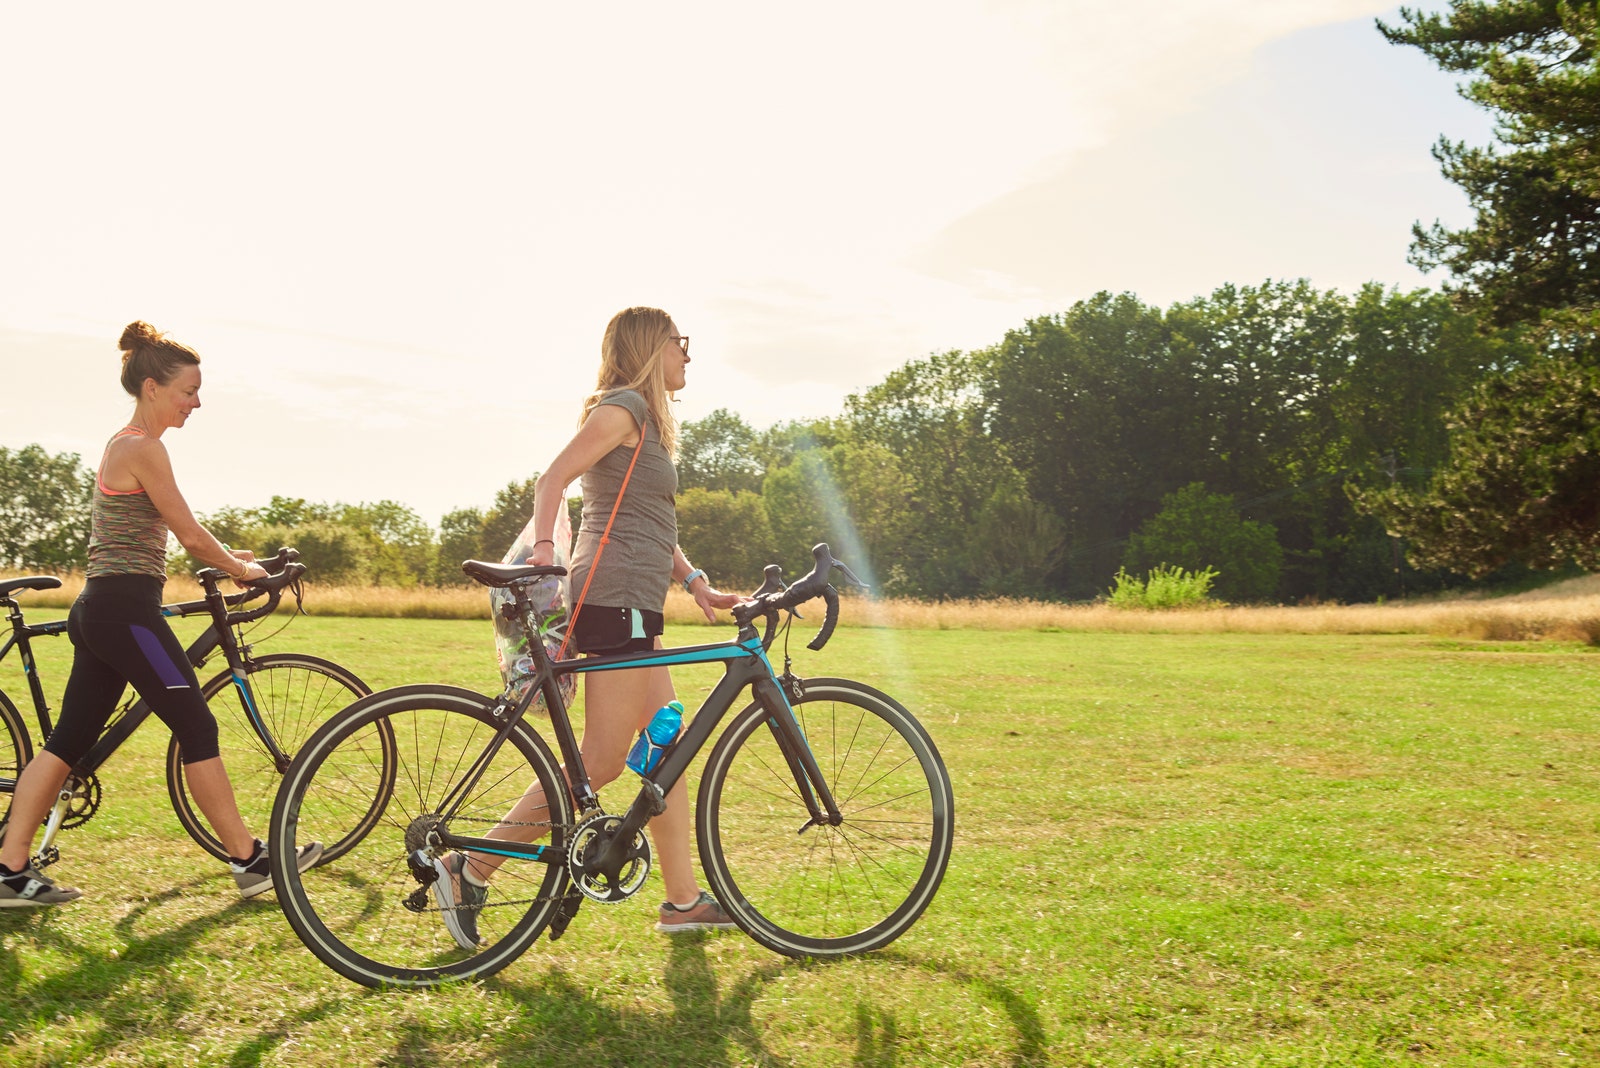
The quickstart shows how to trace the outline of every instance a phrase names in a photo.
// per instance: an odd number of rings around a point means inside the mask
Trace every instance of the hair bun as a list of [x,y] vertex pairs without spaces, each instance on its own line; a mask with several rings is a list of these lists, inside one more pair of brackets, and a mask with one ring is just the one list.
[[162,334],[146,322],[140,320],[130,323],[123,332],[119,344],[120,351],[129,352],[143,344],[161,340]]

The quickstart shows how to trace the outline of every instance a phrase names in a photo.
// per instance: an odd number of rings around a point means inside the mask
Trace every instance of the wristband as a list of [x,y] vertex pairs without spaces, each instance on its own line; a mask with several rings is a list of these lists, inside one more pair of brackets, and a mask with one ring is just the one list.
[[686,592],[692,593],[690,587],[695,579],[705,577],[707,573],[702,569],[696,568],[682,581],[682,585]]

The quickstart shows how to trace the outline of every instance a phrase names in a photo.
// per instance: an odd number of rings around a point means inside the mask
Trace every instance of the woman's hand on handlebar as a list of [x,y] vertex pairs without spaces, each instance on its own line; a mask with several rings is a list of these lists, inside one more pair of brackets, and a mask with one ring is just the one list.
[[712,587],[709,582],[697,583],[692,595],[696,603],[701,609],[709,622],[716,623],[716,610],[728,610],[749,600],[749,598],[736,594],[724,593]]
[[236,584],[243,585],[266,578],[269,574],[260,564],[255,562],[253,553],[246,551],[237,551],[232,554],[246,566],[244,572],[232,577]]

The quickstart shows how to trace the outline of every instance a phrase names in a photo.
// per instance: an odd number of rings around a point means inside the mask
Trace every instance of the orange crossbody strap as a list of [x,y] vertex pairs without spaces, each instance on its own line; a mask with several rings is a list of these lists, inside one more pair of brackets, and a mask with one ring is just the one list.
[[574,632],[577,619],[604,550],[609,541],[609,534],[617,514],[629,480],[642,449],[648,429],[648,425],[641,427],[640,438],[623,479],[614,505],[600,539],[583,588],[574,606],[557,655],[557,660],[564,659],[568,645]]

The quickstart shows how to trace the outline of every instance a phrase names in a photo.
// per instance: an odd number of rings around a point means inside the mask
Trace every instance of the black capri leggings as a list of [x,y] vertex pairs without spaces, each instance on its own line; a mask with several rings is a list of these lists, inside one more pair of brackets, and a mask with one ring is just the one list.
[[68,635],[76,650],[59,720],[43,748],[71,766],[83,758],[98,740],[129,682],[177,738],[185,765],[219,756],[218,727],[201,693],[197,677],[173,631],[159,611],[163,579],[141,575],[112,575],[91,578],[69,613]]

